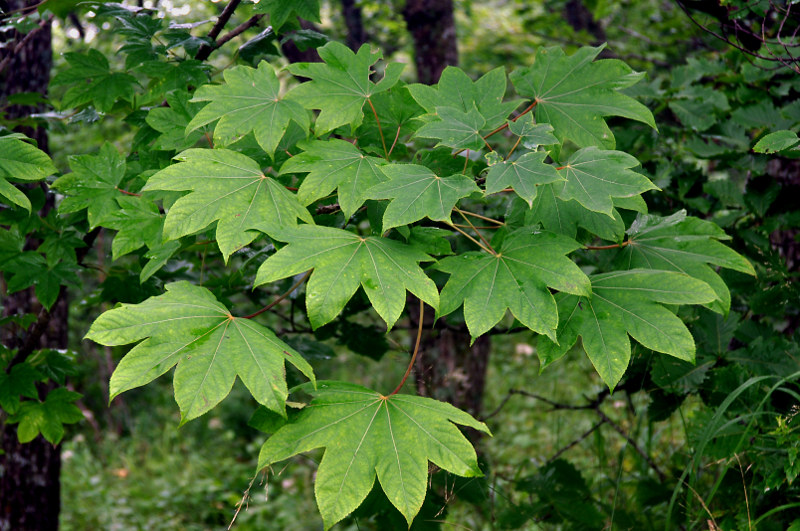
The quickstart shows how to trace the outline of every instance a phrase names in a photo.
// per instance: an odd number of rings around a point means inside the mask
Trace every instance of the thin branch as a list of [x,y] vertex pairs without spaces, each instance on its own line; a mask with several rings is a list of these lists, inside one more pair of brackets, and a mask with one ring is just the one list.
[[52,20],[53,16],[52,15],[44,19],[42,19],[37,26],[37,27],[28,32],[14,47],[11,53],[4,58],[0,64],[0,74],[4,71],[10,63],[11,59],[18,54],[23,47],[32,39],[34,35],[46,27]]
[[212,28],[206,37],[214,44],[203,44],[194,58],[201,61],[207,60],[212,52],[224,44],[237,36],[249,28],[254,26],[263,18],[264,14],[255,15],[222,37],[218,39],[217,38],[228,22],[241,2],[241,0],[231,0],[225,7]]
[[310,275],[313,269],[310,269],[285,292],[279,296],[269,304],[263,308],[249,315],[242,317],[246,319],[251,319],[269,310],[288,297],[304,282],[305,282]]
[[547,464],[551,463],[557,459],[566,452],[584,440],[596,430],[602,426],[607,421],[600,420],[585,432],[565,446],[560,449],[554,454],[546,461]]
[[316,207],[316,214],[320,215],[323,214],[329,214],[337,212],[341,209],[340,205],[338,203],[334,203],[329,205],[320,205]]
[[618,425],[607,416],[598,406],[595,411],[598,416],[607,423],[630,444],[633,448],[645,461],[656,474],[662,483],[666,480],[666,476],[659,468],[650,456],[639,447],[635,440],[634,440]]
[[419,301],[420,306],[419,310],[418,327],[414,350],[410,361],[406,371],[402,379],[396,388],[388,396],[394,395],[398,393],[405,383],[413,367],[418,353],[422,335],[424,316],[424,303],[421,298]]
[[214,45],[214,49],[217,49],[241,34],[248,29],[258,25],[258,24],[264,16],[264,14],[257,14],[252,17],[218,39]]

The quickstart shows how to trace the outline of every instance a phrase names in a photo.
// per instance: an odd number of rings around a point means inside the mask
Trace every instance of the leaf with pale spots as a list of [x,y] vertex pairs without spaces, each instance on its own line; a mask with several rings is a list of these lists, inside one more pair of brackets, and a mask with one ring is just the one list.
[[275,179],[266,176],[255,161],[240,153],[224,149],[188,149],[176,157],[180,162],[162,170],[150,177],[144,190],[191,191],[174,203],[167,213],[163,229],[164,239],[171,240],[200,231],[217,221],[216,240],[225,260],[234,252],[253,241],[260,232],[269,234],[284,227],[295,225],[298,218],[313,224],[310,213],[298,202],[297,198]]
[[502,319],[508,308],[516,319],[532,330],[555,339],[555,330],[558,324],[557,306],[549,288],[579,295],[589,295],[591,288],[589,280],[576,264],[564,255],[581,247],[572,239],[551,233],[538,232],[530,229],[521,229],[506,237],[496,255],[484,253],[467,253],[442,259],[435,267],[450,274],[450,278],[441,293],[440,315],[447,315],[463,304],[466,323],[472,337],[476,338],[488,331]]
[[517,69],[510,76],[512,83],[519,94],[536,101],[535,115],[537,123],[548,123],[553,126],[555,135],[562,143],[568,139],[580,147],[601,146],[610,149],[615,148],[615,139],[604,118],[608,116],[620,116],[639,121],[656,128],[652,113],[642,104],[619,91],[638,82],[642,77],[622,61],[615,59],[594,60],[605,46],[582,48],[569,57],[558,47],[540,48],[535,54],[531,66]]
[[613,217],[614,202],[612,198],[622,198],[633,197],[652,189],[658,189],[648,178],[629,169],[639,165],[639,161],[634,157],[626,153],[618,151],[601,150],[595,147],[588,147],[580,150],[573,154],[559,172],[565,181],[558,194],[560,198],[566,201],[574,199],[586,209]]
[[474,106],[465,112],[458,109],[447,107],[436,107],[436,115],[438,119],[425,124],[416,131],[415,136],[425,138],[431,138],[440,140],[437,146],[445,146],[455,148],[479,150],[486,144],[479,131],[485,126],[485,120]]
[[613,390],[628,367],[631,355],[629,335],[645,347],[690,362],[694,361],[695,345],[691,334],[683,322],[666,305],[691,304],[707,304],[718,297],[707,283],[685,274],[667,271],[635,269],[591,276],[592,294],[588,296],[560,295],[558,302],[559,311],[558,344],[547,338],[540,338],[537,352],[544,367],[562,357],[581,337],[584,350],[605,383]]
[[332,41],[317,50],[323,62],[289,64],[287,68],[293,75],[311,78],[310,82],[302,83],[287,93],[287,98],[298,102],[308,109],[319,109],[321,112],[315,123],[315,132],[319,136],[343,125],[350,125],[353,130],[363,122],[363,108],[372,95],[389,89],[396,84],[405,65],[400,63],[391,63],[386,66],[383,78],[377,83],[371,82],[372,67],[383,55],[379,52],[373,52],[368,44],[362,45],[356,54],[343,44]]
[[726,284],[712,266],[718,266],[755,276],[755,270],[748,260],[721,242],[730,238],[722,229],[712,222],[689,216],[683,210],[667,217],[652,215],[639,215],[628,230],[630,244],[621,250],[616,262],[619,267],[656,269],[680,272],[701,280],[710,285],[716,293],[716,298],[707,305],[712,310],[726,315],[730,308],[731,296]]
[[138,304],[125,304],[104,313],[94,322],[85,338],[110,346],[123,345],[141,341],[124,356],[111,377],[110,394],[111,399],[123,392],[146,384],[178,364],[174,377],[175,397],[184,423],[209,411],[228,395],[237,376],[242,380],[257,402],[285,416],[285,401],[288,394],[285,378],[284,361],[289,361],[314,383],[313,370],[300,354],[276,337],[272,331],[248,319],[234,317],[207,289],[182,281],[167,285],[167,292]]
[[365,155],[351,143],[338,139],[324,141],[316,140],[309,142],[302,142],[297,145],[303,152],[288,159],[281,168],[280,174],[301,173],[308,173],[299,187],[297,198],[302,204],[307,205],[330,194],[338,188],[338,201],[344,215],[348,218],[361,206],[368,197],[367,190],[373,186],[387,179],[380,169],[386,164],[384,160]]
[[530,206],[537,195],[539,185],[565,180],[552,165],[543,163],[547,153],[543,152],[528,152],[515,160],[501,162],[492,166],[486,177],[486,194],[494,194],[502,191],[507,187],[512,187],[515,193],[527,202]]
[[259,145],[272,157],[277,147],[292,120],[306,132],[310,124],[308,113],[297,101],[283,99],[280,93],[280,83],[271,65],[262,61],[256,69],[246,66],[238,66],[224,71],[225,85],[202,85],[195,93],[192,102],[209,101],[207,105],[195,115],[186,128],[187,134],[214,121],[219,120],[214,130],[214,141],[216,145],[223,146],[232,143],[252,130]]
[[314,398],[300,413],[268,439],[261,449],[258,465],[260,469],[315,448],[326,448],[317,473],[315,483],[316,500],[327,530],[358,507],[373,487],[376,477],[383,491],[391,502],[403,515],[410,526],[421,507],[426,493],[429,461],[442,469],[463,477],[481,477],[474,448],[455,425],[462,425],[490,434],[486,425],[451,405],[428,398],[401,394],[386,396],[356,384],[321,381],[316,390],[307,385],[300,386]]
[[458,200],[480,190],[473,180],[462,174],[440,177],[424,166],[411,164],[390,164],[380,168],[389,180],[373,187],[366,194],[369,199],[392,199],[383,216],[383,231],[395,227],[412,223],[426,217],[435,221],[443,221],[449,223],[452,210]]
[[406,289],[434,308],[438,308],[439,294],[433,281],[425,275],[417,263],[434,260],[416,247],[386,238],[374,237],[365,238],[348,231],[327,227],[302,225],[276,234],[274,238],[289,243],[264,262],[258,270],[255,282],[256,286],[291,276],[313,268],[306,291],[307,314],[314,329],[333,320],[361,285],[378,314],[390,329],[400,316],[405,305]]

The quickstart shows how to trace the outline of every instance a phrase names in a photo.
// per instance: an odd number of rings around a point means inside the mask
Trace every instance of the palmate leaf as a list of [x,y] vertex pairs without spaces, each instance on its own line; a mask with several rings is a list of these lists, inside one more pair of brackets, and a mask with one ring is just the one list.
[[96,155],[82,155],[69,157],[71,172],[57,179],[53,184],[53,188],[66,196],[60,203],[58,208],[60,213],[69,213],[87,209],[87,217],[91,228],[97,227],[107,215],[119,209],[116,199],[121,196],[119,185],[126,173],[126,163],[124,159],[113,145],[106,142]]
[[392,199],[383,216],[383,231],[395,227],[412,223],[426,217],[435,221],[443,221],[449,223],[452,210],[458,200],[480,190],[472,179],[462,174],[440,177],[424,166],[412,164],[390,164],[380,168],[390,181],[376,185],[367,192],[367,197],[371,199]]
[[[622,241],[625,233],[625,224],[616,208],[612,210],[612,216],[602,213],[588,211],[575,200],[565,201],[558,197],[557,189],[563,187],[560,182],[540,186],[531,208],[525,215],[525,224],[533,224],[540,223],[545,229],[575,239],[579,226],[598,236],[603,239],[611,241]],[[620,198],[616,198],[614,202],[615,206]]]
[[290,17],[295,16],[311,21],[320,22],[319,13],[320,9],[319,0],[294,0],[290,2],[282,0],[263,0],[254,7],[255,13],[268,13],[270,16],[270,23],[275,30],[279,30]]
[[187,134],[214,121],[219,120],[214,130],[214,140],[216,145],[222,146],[230,144],[253,130],[257,142],[272,157],[290,121],[294,121],[306,132],[310,124],[308,113],[297,101],[283,99],[280,93],[280,83],[272,66],[262,60],[257,69],[246,66],[238,66],[224,71],[225,85],[202,85],[195,93],[192,102],[209,101],[210,103],[197,113],[185,129]]
[[242,154],[225,149],[188,149],[176,157],[181,162],[168,167],[151,176],[143,190],[192,191],[174,203],[167,214],[163,230],[165,239],[176,239],[201,230],[217,220],[216,239],[225,260],[234,252],[253,241],[258,235],[258,231],[268,234],[285,227],[295,225],[298,218],[313,224],[312,216],[283,185],[263,173],[257,162]]
[[727,314],[731,303],[730,293],[725,283],[710,265],[719,266],[750,275],[756,275],[753,267],[746,259],[719,241],[729,239],[725,232],[714,223],[689,216],[682,210],[670,216],[640,215],[628,230],[629,244],[622,249],[615,263],[624,268],[642,268],[682,272],[705,282],[713,288],[716,298],[708,304],[709,308],[718,313]]
[[469,114],[475,111],[482,120],[479,128],[489,130],[503,124],[508,116],[519,104],[520,100],[503,101],[507,85],[505,67],[498,67],[473,82],[465,72],[458,67],[448,66],[442,73],[438,83],[434,86],[419,84],[408,85],[408,89],[414,99],[430,114],[444,120],[441,111],[447,109]]
[[566,201],[574,199],[588,210],[613,216],[613,198],[623,198],[636,196],[651,189],[658,189],[648,178],[629,169],[639,165],[639,161],[634,157],[624,152],[599,149],[595,147],[589,147],[580,150],[573,154],[558,173],[566,180],[558,193],[559,197]]
[[7,423],[12,424],[18,423],[17,434],[20,443],[28,443],[41,433],[44,438],[53,445],[58,444],[64,436],[64,424],[73,424],[84,420],[84,416],[80,409],[73,403],[81,397],[79,393],[68,390],[62,387],[54,389],[48,393],[45,401],[31,400],[22,402],[16,413],[8,418]]
[[234,317],[207,289],[182,281],[166,285],[167,291],[140,304],[126,304],[103,313],[92,325],[85,338],[107,346],[123,345],[143,340],[125,355],[112,375],[110,383],[110,398],[114,397],[125,391],[147,384],[177,364],[174,379],[175,396],[184,423],[207,412],[228,395],[238,375],[258,403],[285,416],[285,401],[288,394],[285,378],[284,359],[292,364],[314,383],[313,370],[300,354],[277,338],[273,332],[248,319]]
[[455,424],[464,425],[489,434],[487,426],[449,404],[423,397],[397,394],[388,397],[364,387],[340,382],[321,382],[315,391],[307,385],[301,387],[313,396],[313,400],[293,419],[268,439],[261,449],[258,465],[259,469],[286,459],[299,453],[322,447],[326,448],[315,480],[315,495],[327,530],[359,506],[372,488],[376,477],[389,500],[403,515],[410,526],[421,507],[425,496],[428,476],[428,461],[456,475],[467,477],[482,476],[474,449]]
[[537,122],[552,124],[555,136],[561,141],[570,140],[580,147],[599,146],[610,149],[615,148],[615,140],[603,117],[620,116],[639,121],[656,128],[652,114],[645,106],[618,91],[636,83],[643,76],[636,73],[622,61],[614,59],[594,60],[605,46],[582,48],[569,57],[558,47],[540,48],[535,55],[531,66],[517,69],[510,74],[511,81],[519,94],[536,102],[535,114]]
[[297,198],[302,204],[307,205],[330,194],[333,190],[338,188],[338,201],[344,214],[348,219],[367,199],[367,190],[378,183],[385,181],[387,177],[382,173],[381,167],[387,163],[382,159],[365,155],[351,143],[338,139],[332,139],[326,141],[318,140],[298,143],[303,152],[288,159],[281,168],[280,174],[299,173],[308,173],[298,189]]
[[405,65],[398,63],[391,63],[386,66],[383,79],[376,84],[370,81],[371,68],[382,56],[380,52],[371,52],[369,44],[363,44],[356,54],[341,43],[332,41],[317,50],[324,63],[293,63],[286,68],[294,75],[310,78],[310,82],[303,83],[291,90],[286,97],[297,101],[307,108],[322,110],[315,123],[315,133],[321,135],[343,125],[349,124],[353,130],[363,122],[363,108],[370,96],[389,89],[396,84]]
[[112,259],[116,261],[120,257],[144,246],[153,249],[162,243],[162,230],[164,222],[164,217],[154,202],[141,197],[125,196],[116,199],[121,209],[107,215],[101,225],[118,231],[112,242]]
[[517,195],[527,202],[531,207],[537,195],[538,186],[562,180],[564,179],[553,166],[543,163],[548,154],[544,152],[527,152],[517,159],[512,161],[504,161],[492,166],[486,177],[486,193],[491,194],[501,192],[507,187],[512,187]]
[[484,128],[486,121],[474,106],[465,112],[458,109],[447,107],[436,107],[437,120],[425,124],[416,131],[416,137],[439,139],[440,141],[436,146],[444,146],[455,148],[478,150],[486,144],[479,131]]
[[555,331],[558,324],[557,306],[549,288],[579,295],[589,295],[591,288],[588,278],[566,254],[581,247],[573,240],[551,233],[537,232],[530,229],[520,229],[506,237],[496,255],[481,253],[468,253],[445,258],[436,265],[437,269],[450,273],[450,278],[441,293],[440,315],[447,315],[463,304],[466,323],[472,337],[476,338],[489,330],[500,321],[508,308],[516,319],[532,330],[555,339]]
[[51,81],[50,86],[73,85],[65,94],[61,102],[62,108],[76,107],[91,102],[100,112],[109,112],[119,99],[131,101],[134,95],[134,90],[138,83],[135,77],[128,74],[111,72],[108,60],[102,53],[94,49],[90,49],[86,54],[70,52],[63,55],[70,67],[61,70]]
[[21,135],[14,134],[0,137],[0,197],[29,211],[32,205],[24,193],[6,180],[9,179],[27,182],[39,181],[55,173],[56,169],[48,155],[28,142],[24,141],[25,137]]
[[685,361],[694,361],[695,345],[691,334],[682,321],[664,305],[691,304],[706,304],[718,298],[712,288],[703,281],[681,273],[640,269],[595,275],[591,276],[592,294],[587,297],[559,295],[558,345],[547,338],[540,338],[537,351],[544,367],[563,356],[581,336],[584,350],[604,382],[613,390],[628,367],[631,355],[630,336],[649,349],[668,354]]
[[258,270],[255,282],[256,286],[314,269],[310,277],[306,293],[307,314],[312,326],[316,328],[332,321],[361,285],[374,308],[390,329],[397,320],[406,304],[406,289],[434,308],[439,307],[439,294],[433,281],[425,275],[417,263],[433,259],[415,247],[385,238],[373,237],[364,238],[344,230],[320,226],[302,225],[292,229],[287,229],[273,235],[276,240],[290,242],[264,262]]

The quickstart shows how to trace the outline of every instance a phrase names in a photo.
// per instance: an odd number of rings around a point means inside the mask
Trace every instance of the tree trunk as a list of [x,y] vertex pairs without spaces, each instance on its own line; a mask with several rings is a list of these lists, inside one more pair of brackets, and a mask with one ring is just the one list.
[[[15,427],[2,426],[2,454],[0,458],[0,531],[44,531],[57,529],[60,506],[60,451],[40,436],[28,444],[18,444]],[[5,34],[6,46],[0,50],[0,60],[13,52],[9,63],[0,77],[0,98],[20,92],[33,92],[46,93],[49,80],[52,57],[50,24],[46,24],[29,36],[26,43],[15,53],[16,43],[20,42],[23,36],[15,33]],[[4,298],[4,315],[19,313],[33,313],[41,316],[41,334],[37,337],[26,338],[24,330],[3,329],[2,340],[9,348],[40,348],[44,347],[67,348],[67,299],[61,295],[49,314],[42,311],[31,289]],[[0,2],[3,11],[16,10],[38,4],[37,0],[10,0]],[[48,150],[46,130],[26,128],[23,132],[37,141],[40,149]],[[27,115],[36,110],[29,107],[14,106],[7,109],[7,117],[11,119]],[[32,248],[36,243],[28,242],[27,248]],[[47,389],[40,389],[41,394]]]
[[586,31],[595,37],[595,44],[599,44],[606,41],[606,37],[604,29],[594,18],[592,13],[584,4],[582,0],[568,0],[564,8],[565,19],[575,31]]
[[420,83],[427,84],[437,83],[445,66],[458,64],[457,42],[452,0],[407,0],[403,13],[407,28],[414,40],[415,63],[417,71],[417,78]]
[[353,51],[357,51],[368,39],[363,23],[362,11],[360,7],[356,4],[355,0],[342,0],[342,13],[347,29],[347,44]]

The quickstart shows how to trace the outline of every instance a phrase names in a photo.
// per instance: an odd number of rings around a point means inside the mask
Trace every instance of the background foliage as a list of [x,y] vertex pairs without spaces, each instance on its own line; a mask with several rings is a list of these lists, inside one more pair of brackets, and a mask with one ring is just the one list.
[[[293,252],[291,243],[275,255],[265,242],[231,253],[253,239],[220,223],[209,234],[192,235],[225,212],[207,212],[203,219],[166,215],[134,194],[157,198],[170,212],[216,191],[196,180],[180,182],[208,150],[184,152],[178,164],[169,165],[173,154],[201,143],[227,146],[281,170],[272,181],[292,186],[291,174],[308,173],[296,194],[322,225],[381,226],[379,233],[410,221],[392,211],[399,197],[389,185],[372,190],[352,186],[352,179],[367,178],[376,166],[393,175],[382,159],[391,141],[377,132],[391,129],[406,138],[415,126],[408,120],[426,111],[438,114],[416,130],[417,135],[454,148],[481,149],[481,135],[516,107],[447,107],[447,96],[468,93],[474,78],[477,97],[493,88],[501,99],[507,90],[489,76],[516,69],[506,101],[537,98],[536,87],[525,87],[522,73],[565,57],[621,57],[648,77],[620,70],[612,91],[557,89],[574,103],[602,102],[629,110],[594,126],[587,137],[555,122],[553,131],[537,129],[522,119],[492,141],[503,154],[520,138],[532,146],[568,140],[564,153],[555,152],[565,166],[594,158],[592,143],[636,155],[640,173],[625,172],[636,164],[620,154],[596,171],[609,172],[609,166],[644,192],[655,184],[662,191],[643,194],[648,204],[621,203],[615,196],[569,194],[592,211],[618,212],[614,224],[600,224],[584,209],[581,223],[558,229],[590,246],[596,236],[615,243],[649,237],[652,246],[575,252],[589,274],[626,263],[647,266],[679,234],[674,230],[692,230],[713,260],[678,264],[709,284],[688,285],[695,298],[677,312],[695,345],[694,363],[659,354],[665,347],[632,332],[631,363],[598,370],[605,386],[583,353],[596,360],[581,324],[560,328],[506,319],[494,333],[483,411],[475,412],[495,437],[475,438],[483,478],[460,478],[438,470],[414,528],[447,527],[449,523],[472,528],[651,528],[788,529],[800,522],[798,435],[797,79],[791,37],[798,24],[784,4],[730,5],[723,15],[686,2],[460,2],[456,4],[461,68],[472,77],[446,72],[436,90],[410,85],[409,92],[382,91],[379,79],[399,77],[399,70],[381,72],[377,79],[366,78],[373,58],[368,48],[351,59],[344,46],[325,46],[322,59],[353,61],[363,83],[334,104],[364,104],[365,93],[381,108],[379,125],[369,113],[326,117],[326,86],[321,65],[292,64],[287,71],[314,81],[269,109],[287,132],[283,138],[272,137],[233,98],[248,96],[254,82],[267,93],[290,81],[259,60],[279,61],[281,41],[319,49],[329,40],[348,41],[340,3],[322,3],[322,11],[281,11],[276,2],[240,6],[232,22],[246,22],[254,14],[269,12],[272,32],[249,27],[238,49],[222,47],[206,63],[193,59],[208,46],[208,24],[186,27],[177,23],[202,21],[212,15],[197,5],[187,12],[166,9],[166,20],[154,12],[108,5],[81,12],[84,32],[97,37],[79,39],[67,21],[48,97],[53,109],[5,124],[48,127],[54,166],[40,162],[37,178],[59,175],[51,187],[66,196],[55,211],[38,220],[22,211],[40,210],[44,194],[30,189],[22,197],[0,192],[21,208],[3,210],[3,265],[7,293],[33,286],[42,305],[54,304],[62,283],[72,287],[72,352],[41,350],[0,380],[6,429],[63,441],[63,528],[213,528],[229,523],[256,464],[262,431],[276,431],[276,419],[251,399],[268,394],[233,383],[232,395],[204,418],[171,428],[209,409],[183,405],[178,419],[169,384],[162,378],[144,389],[107,399],[144,382],[111,371],[126,350],[79,341],[99,313],[118,302],[137,304],[162,293],[167,282],[187,279],[203,284],[238,315],[266,305],[279,293],[293,292],[277,313],[265,313],[262,319],[313,365],[317,380],[345,379],[374,389],[391,389],[400,380],[415,330],[413,318],[398,321],[397,302],[375,307],[385,321],[397,327],[385,336],[360,295],[332,310],[293,290],[297,275],[309,268],[295,256],[295,269],[273,291],[248,289],[253,278],[272,281],[283,277],[257,267]],[[287,469],[257,479],[251,494],[264,488],[270,495],[250,497],[235,523],[242,528],[319,528],[312,483],[321,453],[298,456]],[[475,174],[484,171],[486,190],[513,188],[519,196],[509,209],[500,201],[465,200],[488,216],[555,229],[542,193],[569,169],[543,169],[533,152],[518,159],[543,174],[536,196],[521,190],[501,161],[464,159]],[[300,137],[307,116],[301,105],[324,109],[316,124],[318,135],[347,124],[357,126],[370,166],[366,176],[344,163],[338,175],[347,175],[325,189],[305,183],[323,181],[333,156],[346,161],[362,158],[352,145],[337,139],[307,143],[288,161],[282,144]],[[414,52],[398,12],[392,3],[359,2],[367,33],[389,59],[409,62]],[[377,487],[340,528],[404,528],[408,524]],[[441,292],[442,306],[453,311],[465,302],[464,319],[474,336],[497,325],[489,311],[469,313],[466,301]],[[417,242],[420,253],[442,254],[441,233],[410,230],[396,241]],[[559,309],[589,303],[585,293],[559,294]],[[447,170],[449,151],[430,150],[426,166],[436,164]],[[438,269],[453,276],[471,265],[445,258]],[[84,235],[100,226],[94,251],[83,260]],[[43,380],[67,386],[49,392],[43,401],[32,385]],[[24,329],[36,318],[9,315],[3,326]],[[28,232],[44,237],[21,257],[22,236]],[[357,214],[361,201],[393,200],[384,213],[374,206]],[[397,158],[413,155],[421,144],[397,143]],[[336,189],[342,214],[319,201]],[[748,260],[707,246],[718,238]],[[285,227],[244,227],[267,231],[277,244]],[[766,42],[752,42],[771,12],[777,17],[763,29]],[[35,16],[5,21],[24,30]],[[314,30],[297,26],[297,15],[318,24]],[[591,276],[595,292],[602,297],[603,276]],[[692,25],[689,18],[730,41],[727,43]],[[559,346],[519,325],[559,338]],[[427,217],[436,220],[446,216],[425,204]],[[475,185],[455,182],[464,198]],[[288,387],[306,380],[288,371]],[[491,240],[491,246],[513,246],[513,240]],[[457,253],[476,248],[461,242]],[[659,277],[658,285],[669,285],[670,277]]]

